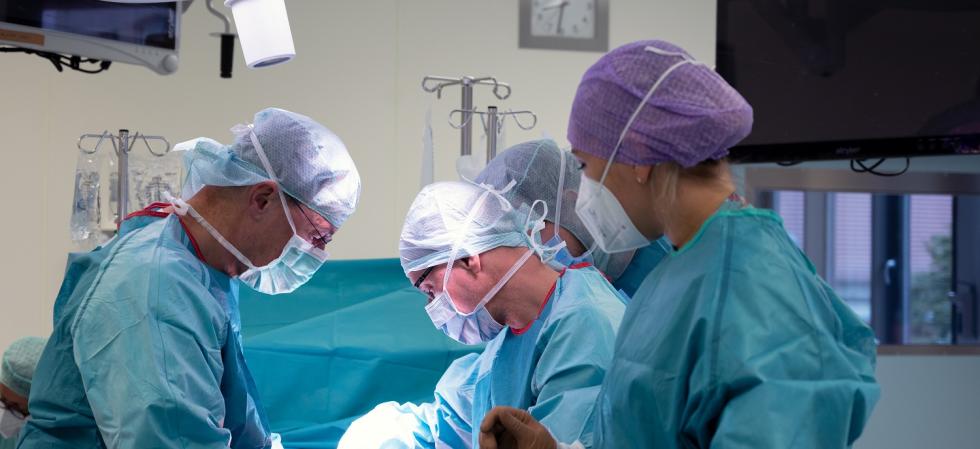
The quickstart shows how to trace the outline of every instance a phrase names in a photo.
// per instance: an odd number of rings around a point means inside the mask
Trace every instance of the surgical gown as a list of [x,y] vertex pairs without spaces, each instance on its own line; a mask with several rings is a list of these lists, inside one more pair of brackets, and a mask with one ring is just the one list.
[[502,405],[528,409],[534,417],[546,424],[558,439],[591,441],[596,396],[610,360],[616,332],[625,309],[617,293],[597,269],[589,267],[565,270],[546,300],[540,316],[527,331],[519,335],[507,329],[490,342],[481,354],[471,354],[455,360],[436,386],[434,403],[412,404],[383,403],[353,424],[340,442],[340,449],[439,447],[476,448],[481,420],[492,407]]
[[840,448],[849,447],[860,435],[880,394],[874,375],[875,341],[872,332],[815,272],[813,266],[786,234],[780,219],[771,212],[728,203],[706,222],[689,244],[667,257],[642,285],[629,306],[617,339],[615,357],[600,393],[595,446],[601,448]]
[[200,261],[193,244],[177,217],[150,211],[123,223],[119,235],[103,247],[71,259],[55,305],[54,331],[36,369],[30,401],[31,417],[21,433],[18,449],[173,448],[194,449],[215,448],[255,449],[270,447],[270,434],[240,347],[237,282]]
[[666,237],[663,237],[645,247],[636,250],[632,258],[623,273],[612,282],[615,288],[619,289],[628,297],[632,297],[636,292],[642,283],[671,250],[671,245]]

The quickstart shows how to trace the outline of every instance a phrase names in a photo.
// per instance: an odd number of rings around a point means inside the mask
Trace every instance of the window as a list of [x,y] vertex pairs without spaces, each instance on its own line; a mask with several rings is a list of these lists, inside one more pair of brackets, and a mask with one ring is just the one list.
[[[749,174],[750,198],[758,207],[771,207],[782,217],[787,231],[813,261],[818,271],[853,310],[874,328],[882,344],[975,344],[980,342],[980,235],[980,194],[922,193],[904,193],[897,188],[913,190],[915,182],[904,185],[891,180],[882,193],[874,189],[842,191],[847,185],[838,179],[829,180],[819,189],[786,188],[796,182],[792,176],[775,183],[786,187],[770,190],[752,189]],[[980,185],[980,176],[964,184],[961,179],[958,185]]]
[[837,293],[852,307],[859,316],[867,322],[871,323],[871,263],[872,251],[871,195],[863,193],[830,193],[830,204],[832,208],[833,224],[830,235],[824,237],[832,242],[832,254],[828,280]]
[[910,343],[948,343],[951,337],[952,315],[952,307],[949,296],[952,286],[952,230],[953,200],[952,196],[934,195],[910,195],[910,240],[909,244],[910,262],[909,327],[907,337]]
[[804,193],[800,191],[783,191],[781,192],[774,192],[775,209],[780,215],[784,222],[784,226],[794,241],[802,248],[804,240]]

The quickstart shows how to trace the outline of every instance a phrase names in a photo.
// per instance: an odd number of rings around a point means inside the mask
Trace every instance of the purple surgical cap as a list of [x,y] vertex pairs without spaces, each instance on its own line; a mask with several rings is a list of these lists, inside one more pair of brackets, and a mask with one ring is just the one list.
[[[608,160],[613,153],[625,127],[655,83],[660,83],[638,113],[615,155],[615,161],[627,164],[647,166],[665,162],[675,162],[687,168],[710,159],[716,160],[727,156],[729,149],[748,135],[753,124],[753,110],[744,98],[711,68],[695,61],[686,51],[668,42],[651,40],[631,43],[613,50],[602,57],[586,71],[578,87],[569,122],[568,138],[574,149]],[[694,62],[677,66],[664,76],[671,68],[686,60]]]

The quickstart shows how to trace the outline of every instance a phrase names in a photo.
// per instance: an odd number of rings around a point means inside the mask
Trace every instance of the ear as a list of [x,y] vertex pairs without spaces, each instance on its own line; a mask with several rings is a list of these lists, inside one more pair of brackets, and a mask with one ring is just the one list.
[[468,272],[472,275],[475,275],[481,271],[482,271],[482,266],[479,254],[465,258],[459,259],[460,264],[460,268]]
[[636,181],[640,184],[647,184],[651,178],[653,166],[634,166],[632,169]]
[[272,210],[281,210],[282,206],[277,191],[278,187],[276,183],[272,181],[266,181],[250,187],[247,192],[248,209],[249,213],[252,217],[258,217]]

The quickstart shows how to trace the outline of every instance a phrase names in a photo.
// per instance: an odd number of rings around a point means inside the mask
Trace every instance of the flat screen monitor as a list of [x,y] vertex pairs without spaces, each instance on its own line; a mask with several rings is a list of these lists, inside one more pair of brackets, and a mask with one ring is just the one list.
[[731,152],[733,160],[745,162],[795,161],[829,159],[865,159],[885,157],[980,153],[980,0],[718,0],[717,69],[754,106],[755,126],[750,136]]
[[10,45],[91,58],[144,65],[160,73],[171,73],[176,70],[179,33],[180,3],[174,2],[129,4],[108,2],[99,0],[0,0],[0,44]]

